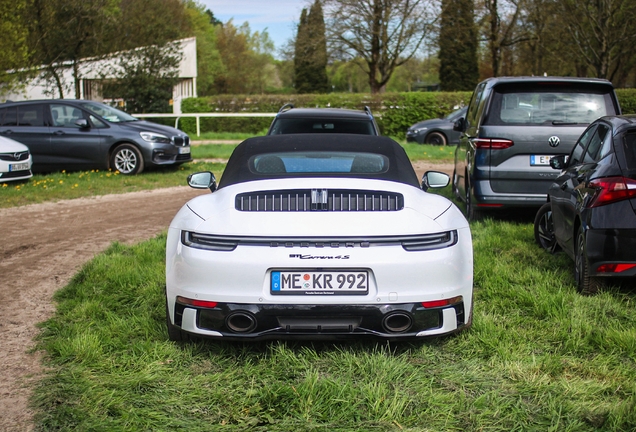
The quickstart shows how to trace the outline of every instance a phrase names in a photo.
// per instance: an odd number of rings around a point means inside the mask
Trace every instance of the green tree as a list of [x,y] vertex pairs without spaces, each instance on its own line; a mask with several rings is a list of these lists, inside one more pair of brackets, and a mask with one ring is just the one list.
[[27,13],[26,0],[0,0],[0,32],[3,36],[3,42],[0,50],[0,83],[4,84],[3,88],[7,88],[8,84],[15,84],[18,75],[5,72],[12,70],[23,68],[28,65],[29,51],[27,43],[28,29],[24,21],[28,19]]
[[439,39],[439,54],[440,64],[439,75],[441,90],[446,91],[464,91],[473,90],[479,78],[479,72],[477,58],[477,31],[475,23],[473,0],[442,0],[442,6]]
[[169,43],[162,46],[153,45],[126,51],[119,54],[119,62],[112,73],[121,77],[108,83],[104,87],[104,96],[123,98],[127,110],[134,113],[171,112],[169,102],[172,97],[173,86],[178,82],[177,72],[181,57],[179,43]]
[[483,0],[483,13],[481,22],[483,34],[487,44],[490,57],[490,76],[499,76],[501,73],[501,69],[504,53],[509,52],[512,47],[522,42],[529,40],[531,36],[528,33],[525,28],[519,26],[520,22],[520,17],[523,11],[523,0]]
[[427,0],[324,0],[328,26],[328,38],[336,55],[345,59],[362,58],[366,64],[365,68],[372,93],[383,92],[395,69],[415,56],[424,40],[429,34],[435,18],[431,13],[431,2]]
[[326,45],[325,26],[322,6],[319,0],[315,0],[308,14],[305,8],[302,11],[296,39],[295,48],[294,66],[295,72],[295,85],[297,93],[324,93],[329,91],[329,85],[326,68],[327,64],[327,52]]
[[190,25],[197,42],[197,92],[198,96],[207,96],[215,94],[215,77],[222,71],[222,60],[216,45],[216,26],[221,24],[210,10],[206,10],[196,2],[188,0],[184,3],[186,7],[186,11],[189,17]]
[[632,0],[561,0],[560,4],[562,18],[570,33],[573,41],[573,48],[589,68],[595,77],[612,80],[619,75],[619,71],[625,63],[632,65],[634,60],[633,47],[636,42],[636,3]]
[[250,94],[255,93],[262,93],[272,79],[276,71],[272,54],[274,47],[273,43],[269,37],[267,31],[251,33],[249,26],[246,22],[240,27],[235,27],[231,20],[221,26],[216,26],[216,35],[217,47],[222,62],[222,66],[215,78],[214,86],[216,93]]

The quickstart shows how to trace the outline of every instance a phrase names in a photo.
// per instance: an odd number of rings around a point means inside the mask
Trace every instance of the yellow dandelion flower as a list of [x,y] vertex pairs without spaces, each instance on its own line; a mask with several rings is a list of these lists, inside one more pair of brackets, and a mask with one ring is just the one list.
[[65,182],[63,180],[59,180],[59,184],[63,184]]
[[78,187],[78,186],[77,182],[76,184],[74,184],[73,188],[74,186],[74,188]]

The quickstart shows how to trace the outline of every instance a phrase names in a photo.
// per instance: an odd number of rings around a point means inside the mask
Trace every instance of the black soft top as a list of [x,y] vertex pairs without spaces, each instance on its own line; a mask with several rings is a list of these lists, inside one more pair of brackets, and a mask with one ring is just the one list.
[[[403,183],[420,188],[419,181],[411,163],[403,148],[395,141],[387,137],[347,134],[289,134],[249,138],[236,147],[229,160],[219,183],[219,188],[239,183],[257,180],[281,178],[316,177],[363,178],[386,180]],[[254,156],[262,154],[295,152],[318,151],[361,153],[371,153],[385,156],[389,160],[388,168],[383,172],[366,173],[362,172],[350,173],[278,173],[272,174],[255,172],[249,165]]]

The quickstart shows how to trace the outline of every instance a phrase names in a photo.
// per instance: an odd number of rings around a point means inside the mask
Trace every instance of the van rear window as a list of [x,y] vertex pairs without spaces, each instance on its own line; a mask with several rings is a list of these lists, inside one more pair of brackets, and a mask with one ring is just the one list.
[[507,92],[495,91],[488,116],[487,124],[500,125],[549,125],[588,124],[602,116],[615,114],[610,95],[606,93],[559,91],[545,91],[515,91]]

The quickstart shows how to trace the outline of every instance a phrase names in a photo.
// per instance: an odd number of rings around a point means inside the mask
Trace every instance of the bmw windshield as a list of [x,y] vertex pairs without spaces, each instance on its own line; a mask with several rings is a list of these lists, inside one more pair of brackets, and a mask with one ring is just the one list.
[[81,103],[82,107],[90,111],[100,117],[110,122],[115,123],[138,121],[140,120],[124,112],[109,106],[101,103],[91,102]]

